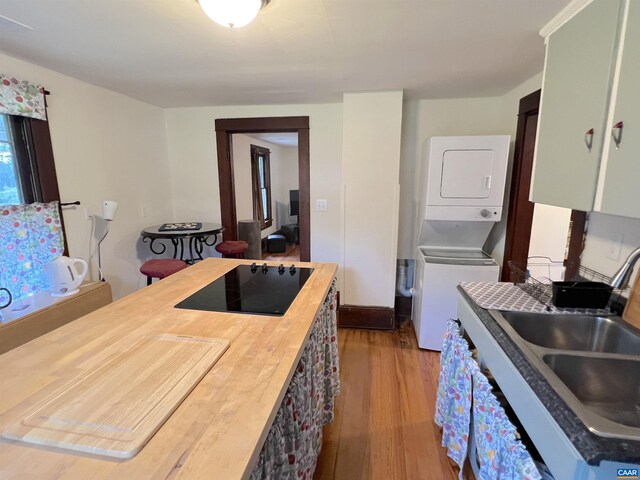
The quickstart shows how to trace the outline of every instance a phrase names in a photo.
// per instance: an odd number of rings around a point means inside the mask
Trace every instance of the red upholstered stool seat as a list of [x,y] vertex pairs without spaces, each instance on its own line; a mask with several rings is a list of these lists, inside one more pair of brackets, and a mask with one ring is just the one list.
[[176,259],[153,259],[145,262],[140,268],[140,272],[146,276],[147,276],[147,285],[151,284],[153,278],[162,279],[179,271],[189,266],[184,261]]
[[247,250],[248,248],[248,243],[244,241],[239,240],[235,241],[224,241],[217,245],[216,245],[215,249],[224,257],[231,257],[242,258]]

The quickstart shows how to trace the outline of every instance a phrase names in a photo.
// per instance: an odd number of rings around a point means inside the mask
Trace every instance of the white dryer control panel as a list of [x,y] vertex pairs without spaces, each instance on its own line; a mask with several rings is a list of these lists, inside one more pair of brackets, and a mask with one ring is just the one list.
[[503,207],[486,207],[464,206],[428,206],[425,211],[425,220],[446,220],[469,221],[484,221],[497,222],[502,219]]
[[499,221],[501,218],[509,151],[510,136],[506,135],[484,136],[431,137],[428,158],[425,220],[474,220]]

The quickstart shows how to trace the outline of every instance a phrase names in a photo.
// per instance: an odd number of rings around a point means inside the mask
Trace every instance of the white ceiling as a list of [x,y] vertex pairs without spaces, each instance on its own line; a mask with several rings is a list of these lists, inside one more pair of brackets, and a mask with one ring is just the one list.
[[207,18],[194,0],[1,0],[0,14],[34,29],[18,28],[5,21],[0,22],[0,51],[156,105],[167,106],[237,105],[329,102],[340,101],[343,92],[396,89],[404,89],[407,98],[440,98],[500,95],[542,70],[544,50],[538,30],[570,1],[561,0],[272,0],[253,23],[236,31],[219,26]]
[[298,133],[273,133],[253,133],[249,135],[250,137],[284,147],[298,147]]

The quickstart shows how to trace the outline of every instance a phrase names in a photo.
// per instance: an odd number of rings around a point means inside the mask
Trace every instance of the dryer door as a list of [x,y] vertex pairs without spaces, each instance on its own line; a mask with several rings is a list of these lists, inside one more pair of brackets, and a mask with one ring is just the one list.
[[468,137],[432,137],[429,148],[426,208],[431,206],[470,207],[482,208],[502,207],[508,158],[510,136],[472,136]]
[[448,150],[444,152],[442,163],[442,171],[440,187],[440,197],[448,199],[486,199],[490,196],[493,172],[494,150]]

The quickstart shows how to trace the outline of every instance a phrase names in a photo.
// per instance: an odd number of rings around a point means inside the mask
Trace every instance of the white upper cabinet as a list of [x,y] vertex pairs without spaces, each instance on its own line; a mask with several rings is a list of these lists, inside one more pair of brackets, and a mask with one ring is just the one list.
[[607,121],[620,27],[624,9],[623,0],[594,0],[547,38],[547,48],[535,161],[531,192],[531,201],[587,211],[593,209],[607,126]]
[[640,218],[640,0],[631,0],[628,7],[627,18],[623,32],[623,39],[620,47],[621,59],[617,68],[616,83],[614,83],[613,107],[610,119],[606,154],[603,159],[598,190],[594,210],[605,213]]

